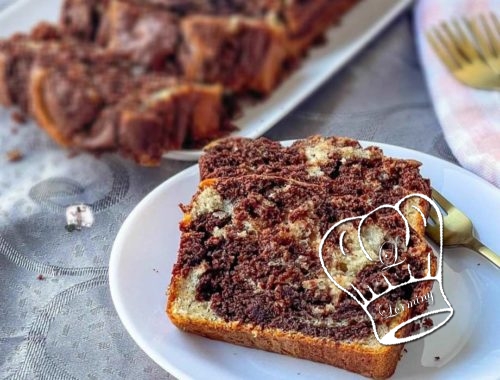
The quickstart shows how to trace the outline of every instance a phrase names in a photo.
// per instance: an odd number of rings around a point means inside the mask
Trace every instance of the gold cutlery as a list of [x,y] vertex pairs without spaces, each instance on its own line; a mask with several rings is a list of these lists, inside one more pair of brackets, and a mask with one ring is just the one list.
[[478,19],[473,19],[468,21],[468,27],[473,37],[476,41],[479,47],[479,50],[486,63],[500,76],[500,22],[496,14],[490,13],[488,18],[486,15],[480,15]]
[[[442,195],[437,191],[432,189],[432,197],[437,204],[444,210],[443,219],[443,247],[464,246],[478,253],[500,268],[500,257],[478,240],[474,235],[472,222],[467,216],[452,204]],[[430,217],[434,224],[427,223],[426,234],[437,244],[439,244],[440,234],[439,220],[436,212],[433,208],[430,213]]]
[[[438,27],[434,27],[431,32],[427,33],[427,37],[430,44],[437,55],[454,76],[459,81],[468,86],[480,89],[491,90],[500,90],[500,75],[494,71],[492,67],[488,65],[472,39],[467,33],[463,23],[454,20],[451,24],[444,22]],[[464,23],[469,27],[473,27],[477,24],[473,24]],[[484,37],[482,42],[488,43]],[[478,29],[475,34],[480,34]],[[487,55],[493,57],[493,53]]]

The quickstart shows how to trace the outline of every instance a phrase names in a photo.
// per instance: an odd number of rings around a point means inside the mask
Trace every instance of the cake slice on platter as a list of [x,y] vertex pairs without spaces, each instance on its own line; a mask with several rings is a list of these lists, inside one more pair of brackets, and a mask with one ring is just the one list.
[[230,112],[224,101],[224,89],[219,85],[208,85],[195,83],[160,73],[145,73],[119,55],[115,54],[92,44],[88,44],[60,34],[58,29],[49,25],[40,25],[30,34],[19,34],[7,40],[0,41],[0,103],[9,106],[18,106],[24,112],[32,116],[45,131],[58,143],[66,147],[89,150],[94,152],[117,151],[131,157],[144,166],[158,165],[165,151],[203,143],[228,133],[233,127],[230,121]]
[[96,1],[66,0],[62,7],[61,24],[65,33],[88,41],[92,41],[113,52],[127,55],[128,59],[148,69],[175,71],[189,80],[207,83],[221,83],[229,90],[239,93],[254,93],[266,95],[272,92],[286,75],[299,57],[304,54],[314,41],[318,40],[333,23],[337,22],[358,0],[314,0],[306,2],[300,1],[254,0],[250,1],[202,1],[116,0]]

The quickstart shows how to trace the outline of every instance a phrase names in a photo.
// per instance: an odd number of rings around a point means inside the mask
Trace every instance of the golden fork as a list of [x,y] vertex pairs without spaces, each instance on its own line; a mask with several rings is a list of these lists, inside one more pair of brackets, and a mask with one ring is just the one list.
[[500,75],[500,22],[496,14],[490,13],[488,18],[486,15],[480,15],[479,19],[471,20],[467,22],[469,30],[479,46],[479,50],[483,58],[486,62],[496,73]]
[[428,40],[435,52],[444,64],[459,81],[468,86],[480,89],[491,90],[500,90],[500,76],[486,62],[467,33],[463,23],[454,20],[451,24],[443,22],[440,27],[434,27],[431,32],[427,33]]
[[[436,202],[446,213],[443,217],[443,247],[464,246],[480,254],[487,259],[500,268],[500,257],[478,240],[474,235],[472,222],[469,218],[452,204],[443,196],[437,191],[432,189],[432,197]],[[430,217],[434,225],[428,223],[426,229],[427,235],[437,244],[439,244],[440,236],[439,217],[433,208],[430,213]]]

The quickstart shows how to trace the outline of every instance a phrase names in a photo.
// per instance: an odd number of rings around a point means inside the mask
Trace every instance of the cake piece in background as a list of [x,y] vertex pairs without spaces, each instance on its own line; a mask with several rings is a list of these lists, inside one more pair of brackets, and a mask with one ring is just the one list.
[[179,149],[185,146],[199,146],[213,139],[220,138],[234,128],[230,122],[231,114],[224,100],[224,90],[219,84],[209,85],[193,83],[161,73],[145,73],[120,55],[94,45],[58,33],[58,29],[48,25],[40,25],[30,34],[19,34],[7,40],[0,41],[0,102],[7,106],[17,106],[25,113],[31,115],[44,130],[58,143],[66,147],[89,150],[95,152],[118,151],[134,159],[142,165],[158,165],[163,154],[168,150]]
[[163,70],[183,76],[188,80],[206,83],[218,83],[237,93],[255,93],[261,95],[270,94],[287,74],[296,61],[326,30],[329,26],[341,18],[358,0],[313,0],[306,2],[295,0],[285,2],[276,0],[222,1],[107,0],[103,2],[75,0],[65,0],[62,10],[61,23],[63,30],[68,34],[87,41],[94,42],[114,53],[125,54],[127,58],[147,69]]
[[136,3],[129,1],[110,0],[108,5],[101,16],[101,22],[95,39],[97,44],[114,53],[126,56],[131,61],[148,69],[164,71],[168,69],[175,72],[174,65],[170,62],[175,60],[180,40],[178,16],[171,12],[165,11],[155,6],[151,6],[145,2]]
[[191,16],[182,19],[181,29],[183,41],[179,58],[184,76],[190,80],[211,83],[220,83],[230,90],[240,93],[251,91],[261,94],[268,94],[275,88],[283,77],[287,54],[283,31],[279,25],[274,25],[263,20],[238,17]]
[[222,136],[226,133],[230,124],[223,100],[223,90],[221,86],[190,83],[177,78],[152,74],[136,76],[126,67],[105,64],[95,61],[90,64],[78,61],[68,61],[65,57],[51,58],[46,60],[41,57],[35,62],[31,72],[30,97],[34,117],[53,139],[64,146],[95,151],[118,151],[132,158],[142,165],[150,166],[159,164],[162,156],[167,151],[181,148],[186,144],[194,144]]
[[94,41],[96,37],[102,21],[102,16],[108,6],[109,0],[64,0],[61,10],[60,22],[65,34],[87,41]]
[[29,34],[18,33],[7,39],[0,39],[0,105],[9,107],[16,106],[25,114],[29,113],[28,88],[29,77],[31,68],[36,57],[39,53],[50,54],[61,51],[64,45],[70,43],[61,36],[59,28],[55,26],[45,23],[41,23]]
[[281,17],[286,28],[289,51],[295,56],[304,55],[312,44],[323,36],[328,28],[334,24],[340,23],[342,18],[359,0],[314,0],[310,1],[294,0],[284,1],[284,4]]
[[116,150],[144,166],[155,166],[160,164],[162,157],[167,151],[180,149],[188,144],[202,144],[206,141],[225,135],[234,129],[223,102],[223,91],[221,86],[186,83],[166,78],[159,81],[142,83],[139,89],[128,95],[119,102],[104,109],[86,133],[75,136],[74,145],[87,150],[96,151]]

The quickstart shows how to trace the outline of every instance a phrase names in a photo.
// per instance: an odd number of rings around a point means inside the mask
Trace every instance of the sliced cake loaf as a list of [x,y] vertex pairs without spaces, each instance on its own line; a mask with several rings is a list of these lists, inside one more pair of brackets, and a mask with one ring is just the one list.
[[227,89],[240,93],[253,92],[264,95],[270,93],[287,73],[289,68],[330,25],[337,21],[359,0],[314,0],[308,1],[290,0],[213,1],[113,0],[99,1],[65,0],[62,10],[61,23],[66,33],[88,41],[93,41],[115,53],[126,54],[127,58],[149,69],[176,71],[189,80],[223,84]]
[[107,151],[118,151],[134,159],[142,165],[157,165],[166,151],[190,145],[197,145],[222,136],[232,129],[229,110],[224,103],[223,86],[193,83],[160,73],[144,73],[117,54],[112,54],[107,50],[61,35],[58,29],[48,25],[40,25],[30,34],[19,34],[7,40],[0,41],[0,103],[11,106],[18,106],[24,112],[34,117],[40,126],[57,142],[63,146],[100,152]]
[[97,60],[83,61],[62,55],[55,57],[38,57],[31,70],[29,94],[35,119],[61,145],[100,151],[115,150],[130,156],[143,165],[158,165],[165,151],[182,148],[188,141],[194,143],[223,135],[230,124],[223,102],[223,90],[221,86],[190,83],[172,77],[150,74],[135,76],[130,68]]
[[[184,217],[180,225],[182,235],[177,262],[174,267],[168,294],[167,314],[175,325],[184,330],[211,338],[322,362],[375,378],[384,378],[393,374],[403,345],[383,346],[375,338],[369,318],[356,302],[338,289],[327,277],[321,265],[318,251],[321,239],[331,226],[345,218],[361,216],[384,204],[395,204],[405,195],[414,191],[428,194],[429,183],[413,172],[419,168],[414,162],[384,158],[379,149],[363,150],[354,140],[316,137],[296,142],[290,149],[262,138],[254,142],[245,139],[227,140],[211,146],[201,162],[203,180],[190,204],[183,206]],[[328,272],[344,285],[353,284],[369,299],[369,286],[379,294],[387,288],[383,275],[395,286],[410,279],[408,267],[417,279],[427,275],[428,257],[431,257],[431,273],[435,271],[436,261],[422,234],[424,220],[403,204],[403,211],[413,228],[408,246],[404,245],[404,221],[393,211],[381,210],[363,224],[364,243],[374,261],[367,260],[361,253],[357,233],[359,221],[350,222],[330,235],[324,246],[323,255]],[[406,285],[374,301],[369,308],[380,336],[413,316],[416,310],[407,309],[392,319],[385,319],[378,311],[428,293],[433,286],[428,280],[415,285]],[[361,174],[372,185],[361,188],[361,195],[356,189],[363,184],[354,169],[340,169],[334,179],[311,168],[318,165],[303,151],[316,152],[321,161],[320,168],[335,166],[339,150],[343,152],[345,161],[362,152],[373,152],[374,158],[350,165],[363,166]],[[382,251],[384,259],[404,261],[403,265],[387,268],[385,263],[374,259]],[[410,325],[399,331],[400,336],[407,336],[412,332]],[[319,155],[318,146],[329,146],[327,155]],[[347,254],[340,253],[340,236],[342,236]],[[389,166],[398,170],[387,170],[383,160],[394,160]],[[395,257],[395,245],[400,255]],[[285,163],[280,166],[280,156]]]

